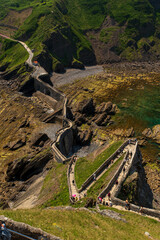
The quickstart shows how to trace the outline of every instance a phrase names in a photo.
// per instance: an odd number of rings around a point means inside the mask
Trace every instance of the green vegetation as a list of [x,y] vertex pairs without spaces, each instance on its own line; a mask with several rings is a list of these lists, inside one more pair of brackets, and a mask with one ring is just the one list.
[[[98,0],[63,0],[65,1],[57,0],[30,0],[26,1],[22,0],[1,0],[0,19],[4,18],[9,10],[10,8],[18,11],[30,7],[33,9],[32,13],[19,28],[14,37],[27,41],[28,46],[35,49],[34,55],[35,57],[41,55],[49,56],[51,63],[51,71],[57,69],[57,64],[61,63],[65,66],[71,66],[72,61],[76,59],[86,64],[85,62],[84,52],[88,57],[93,51],[91,45],[85,36],[84,31],[92,29],[99,29],[107,16],[109,16],[117,22],[116,26],[109,26],[101,30],[99,39],[106,44],[114,38],[114,33],[117,31],[116,37],[118,40],[116,44],[112,49],[116,54],[121,56],[124,59],[131,60],[142,59],[145,52],[158,56],[158,52],[157,48],[160,44],[159,38],[160,34],[160,15],[159,10],[154,8],[153,4],[151,4],[149,0]],[[61,44],[61,46],[53,41],[54,43],[54,48],[47,45],[47,40],[52,39],[53,35]],[[155,37],[155,48],[153,45],[153,41],[150,43],[148,42],[150,37]],[[94,39],[94,35],[89,35],[89,39]],[[139,41],[146,42],[143,46]],[[61,48],[60,52],[55,50]]]
[[69,192],[67,180],[67,165],[59,164],[60,163],[55,163],[55,164],[51,170],[49,172],[46,177],[41,191],[40,198],[45,197],[46,195],[50,196],[47,198],[50,200],[46,200],[42,207],[55,206],[65,205],[69,205],[70,201],[69,200]]
[[100,193],[107,185],[112,178],[115,173],[118,169],[120,165],[121,164],[124,157],[124,153],[107,171],[102,175],[88,191],[87,194],[88,197],[92,196],[93,198],[93,196],[97,197]]
[[115,27],[105,28],[107,29],[102,29],[100,33],[100,41],[101,41],[107,44],[112,38],[114,33],[115,32],[120,28],[117,26],[113,26]]
[[7,39],[3,41],[3,47],[1,51],[2,52],[0,58],[0,66],[8,64],[8,69],[12,70],[13,69],[19,66],[24,63],[27,59],[28,58],[28,54],[24,47],[19,43],[14,42]]
[[71,1],[73,0],[68,0],[67,9],[68,7],[68,15],[70,18],[72,22],[76,23],[79,28],[83,30],[90,29],[95,29],[100,27],[100,26],[103,22],[107,14],[106,2],[107,4],[108,0],[99,0],[101,1],[93,0],[89,0],[91,1],[85,0],[77,0]]
[[148,237],[144,234],[147,230],[154,239],[159,239],[160,231],[160,223],[156,220],[132,213],[132,212],[121,211],[111,208],[115,211],[122,214],[122,218],[124,218],[127,222],[119,221],[115,220],[108,217],[103,216],[97,213],[94,214],[90,212],[76,209],[72,211],[70,210],[61,210],[51,209],[39,210],[35,209],[31,210],[19,210],[13,211],[9,210],[1,211],[0,214],[4,215],[16,221],[23,222],[35,227],[40,228],[45,231],[61,238],[62,239],[71,239],[69,240],[78,239],[101,239],[114,240],[112,239],[127,240],[127,239],[134,240],[136,239],[141,240],[148,239]]
[[118,141],[114,143],[105,150],[94,159],[92,155],[90,155],[87,159],[86,157],[80,158],[78,160],[75,167],[75,177],[76,183],[78,188],[82,187],[81,186],[84,182],[97,168],[101,166],[102,163],[114,153],[123,142],[124,141]]

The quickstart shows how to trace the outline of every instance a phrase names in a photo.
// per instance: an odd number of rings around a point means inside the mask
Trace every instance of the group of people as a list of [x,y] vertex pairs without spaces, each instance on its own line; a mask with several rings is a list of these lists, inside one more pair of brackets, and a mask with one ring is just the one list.
[[3,240],[11,240],[11,234],[7,228],[6,227],[5,223],[0,221],[0,239]]

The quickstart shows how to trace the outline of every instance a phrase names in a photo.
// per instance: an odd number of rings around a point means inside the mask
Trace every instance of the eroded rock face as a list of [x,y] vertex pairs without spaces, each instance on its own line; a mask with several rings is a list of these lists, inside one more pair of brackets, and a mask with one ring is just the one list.
[[32,147],[36,147],[34,146],[39,147],[43,147],[45,143],[49,141],[49,137],[44,133],[36,133],[38,134],[34,135],[30,141],[31,142],[30,145]]
[[125,129],[116,129],[114,132],[113,130],[113,134],[117,136],[128,137],[133,137],[135,133],[133,127],[132,127],[128,129],[123,130]]
[[153,129],[147,128],[141,133],[146,137],[149,138],[151,138],[156,141],[156,142],[160,144],[160,124],[156,125],[152,128]]
[[130,202],[135,204],[141,206],[152,208],[153,196],[153,194],[147,182],[147,181],[144,169],[142,165],[141,158],[140,154],[139,157],[139,158],[131,168],[129,175],[122,185],[122,188],[119,197],[124,200],[126,200],[126,198],[128,198]]
[[87,115],[89,115],[94,114],[95,108],[93,101],[93,99],[91,98],[87,99],[82,100],[84,101],[79,102],[78,107],[77,111],[78,109],[78,111]]
[[92,136],[92,132],[89,128],[89,130],[81,131],[79,131],[77,138],[77,142],[82,145],[84,145],[89,144]]
[[9,142],[8,144],[4,146],[4,148],[8,148],[13,151],[18,149],[26,144],[26,136],[24,133],[23,135],[19,137],[19,138],[14,141]]
[[44,167],[47,163],[53,156],[52,157],[52,152],[48,149],[47,149],[37,154],[34,153],[29,159],[29,157],[25,157],[17,159],[14,161],[8,164],[8,168],[6,172],[7,176],[6,177],[6,181],[22,180],[26,180],[33,176],[34,175],[40,173],[43,169]]
[[75,122],[77,126],[81,126],[82,124],[87,122],[87,119],[84,117],[86,116],[80,113],[76,112],[75,115]]
[[97,106],[95,111],[97,112],[95,113],[104,113],[104,112],[108,113],[112,110],[112,106],[113,106],[112,102],[106,102],[108,103],[104,102],[102,103],[101,104]]

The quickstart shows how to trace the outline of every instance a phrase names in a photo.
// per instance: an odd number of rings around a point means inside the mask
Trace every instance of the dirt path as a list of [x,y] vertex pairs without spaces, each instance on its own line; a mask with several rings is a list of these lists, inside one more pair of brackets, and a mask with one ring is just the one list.
[[103,67],[101,65],[97,65],[95,66],[87,67],[86,66],[84,70],[76,69],[66,69],[66,72],[64,73],[53,73],[53,77],[52,75],[51,80],[53,84],[55,87],[59,87],[65,84],[70,84],[74,82],[77,79],[83,78],[88,76],[95,75],[95,74],[103,72]]

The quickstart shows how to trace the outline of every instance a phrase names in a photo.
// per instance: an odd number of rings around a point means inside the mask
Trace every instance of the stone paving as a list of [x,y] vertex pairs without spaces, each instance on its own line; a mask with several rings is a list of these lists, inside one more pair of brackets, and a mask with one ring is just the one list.
[[[114,161],[115,162],[110,161],[112,162],[108,165],[110,166],[105,167],[101,173],[95,180],[91,181],[91,182],[84,190],[79,193],[76,185],[75,178],[75,168],[76,162],[72,162],[70,174],[69,172],[69,181],[71,192],[71,196],[75,196],[74,195],[79,199],[79,197],[82,198],[85,196],[83,195],[87,195],[87,191],[94,185],[95,181],[98,181],[101,176],[118,160],[122,155],[128,151],[129,151],[130,154],[134,149],[135,148],[133,144],[128,144],[117,156]],[[119,177],[118,176],[118,180],[119,184],[126,176],[127,170],[129,168],[130,164],[130,158],[127,162],[126,160],[125,169],[126,167],[126,172],[124,175],[123,170],[121,173]],[[111,189],[112,194],[113,192],[115,190],[113,189],[117,187],[114,185],[112,191]]]

